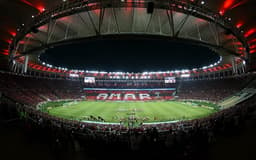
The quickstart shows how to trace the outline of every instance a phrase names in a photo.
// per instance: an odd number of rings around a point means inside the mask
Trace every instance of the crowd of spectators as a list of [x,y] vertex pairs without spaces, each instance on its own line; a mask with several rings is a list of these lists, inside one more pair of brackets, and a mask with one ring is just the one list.
[[72,81],[52,79],[45,79],[33,77],[30,77],[0,72],[0,92],[1,92],[8,97],[9,97],[20,103],[30,105],[37,105],[39,102],[56,100],[61,99],[76,99],[81,98],[82,92],[81,86],[79,81]]
[[137,89],[141,89],[148,88],[146,89],[155,88],[176,88],[176,84],[174,83],[164,83],[164,80],[132,80],[134,81],[128,80],[117,80],[113,81],[105,80],[106,81],[101,81],[94,83],[89,83],[82,85],[86,88],[105,88],[122,89],[131,89],[129,88]]
[[[12,98],[20,103],[32,105],[36,105],[40,102],[47,101],[52,101],[62,99],[79,99],[86,96],[88,94],[92,97],[96,94],[95,92],[91,93],[87,92],[85,94],[84,88],[108,88],[125,89],[130,88],[134,89],[139,88],[143,89],[160,88],[173,88],[177,90],[176,95],[179,99],[200,99],[216,102],[220,101],[224,98],[236,93],[244,87],[251,79],[247,77],[240,77],[224,79],[206,80],[200,80],[184,81],[180,80],[173,84],[165,84],[164,81],[152,82],[137,82],[139,81],[132,82],[114,81],[97,82],[97,80],[95,84],[86,84],[82,82],[69,80],[47,79],[33,77],[29,77],[1,72],[0,75],[0,92],[7,96]],[[170,97],[174,97],[173,92],[168,95],[164,96]]]
[[251,78],[245,77],[237,77],[233,78],[222,79],[208,80],[203,80],[185,81],[181,81],[179,87],[177,91],[177,94],[180,99],[201,99],[210,101],[217,102],[238,92],[242,89],[250,82]]
[[135,127],[129,127],[118,124],[107,124],[82,122],[73,120],[69,120],[52,116],[34,109],[34,107],[28,106],[19,106],[18,109],[21,116],[23,118],[29,123],[33,123],[34,125],[53,130],[58,137],[63,137],[63,134],[68,134],[74,136],[81,136],[88,140],[95,140],[103,142],[107,144],[112,142],[129,145],[130,149],[138,149],[148,143],[157,143],[162,145],[165,147],[172,147],[176,144],[185,143],[195,140],[194,137],[201,141],[203,137],[205,141],[211,142],[215,140],[214,135],[219,132],[223,131],[230,126],[238,126],[241,121],[249,111],[255,107],[256,103],[256,95],[248,100],[230,108],[218,112],[208,117],[199,119],[181,121],[174,123],[155,124],[147,125],[142,125]]
[[[238,125],[240,121],[256,104],[256,96],[251,97],[251,98],[232,107],[218,112],[206,118],[192,120],[180,121],[175,123],[153,124],[150,125],[142,124],[136,127],[135,126],[131,127],[118,124],[92,123],[65,119],[52,116],[36,109],[34,105],[42,101],[72,98],[79,98],[84,94],[81,89],[81,85],[79,81],[40,79],[3,73],[0,73],[0,92],[2,93],[1,97],[7,97],[17,102],[17,107],[21,118],[25,119],[27,123],[32,123],[43,128],[47,128],[57,133],[57,136],[62,136],[63,133],[67,134],[83,136],[90,140],[98,140],[103,141],[107,144],[111,142],[126,144],[128,144],[130,148],[135,149],[139,148],[143,145],[149,143],[160,143],[167,147],[172,146],[177,143],[182,143],[186,140],[190,140],[194,137],[200,138],[204,137],[209,141],[213,141],[215,133],[229,126]],[[238,77],[229,79],[215,80],[181,81],[178,88],[178,97],[184,99],[201,99],[213,101],[217,101],[238,91],[247,85],[251,80],[244,77]]]

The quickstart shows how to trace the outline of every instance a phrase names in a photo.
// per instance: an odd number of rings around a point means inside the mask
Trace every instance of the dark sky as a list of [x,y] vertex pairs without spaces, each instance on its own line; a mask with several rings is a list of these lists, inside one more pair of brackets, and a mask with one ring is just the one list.
[[42,61],[46,62],[55,66],[66,67],[70,69],[74,69],[93,70],[113,72],[114,71],[133,72],[156,71],[163,71],[179,69],[190,69],[211,64],[219,60],[219,56],[209,49],[204,47],[164,40],[154,40],[136,39],[132,40],[126,39],[102,39],[97,41],[93,40],[81,43],[56,47],[48,50],[40,57]]

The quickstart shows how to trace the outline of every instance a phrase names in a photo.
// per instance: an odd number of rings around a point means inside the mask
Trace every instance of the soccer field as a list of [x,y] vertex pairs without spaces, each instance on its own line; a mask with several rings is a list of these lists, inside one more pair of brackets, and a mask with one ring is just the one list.
[[211,114],[217,111],[212,108],[207,106],[203,106],[196,103],[188,103],[175,101],[157,102],[117,102],[83,101],[78,102],[56,102],[58,104],[53,104],[54,102],[49,102],[51,103],[45,105],[45,111],[52,115],[68,119],[85,120],[83,121],[90,120],[98,121],[91,118],[92,116],[96,118],[100,117],[104,119],[105,122],[120,122],[120,120],[124,120],[130,118],[135,118],[140,121],[147,122],[155,122],[172,121],[190,119],[200,118]]

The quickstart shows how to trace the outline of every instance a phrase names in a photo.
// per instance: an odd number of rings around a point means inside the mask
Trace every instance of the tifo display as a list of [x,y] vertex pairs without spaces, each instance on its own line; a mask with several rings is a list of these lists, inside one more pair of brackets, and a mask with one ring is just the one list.
[[175,92],[175,88],[167,89],[121,89],[90,89],[88,88],[83,90],[85,90],[86,99],[91,100],[96,100],[123,101],[143,101],[162,100],[170,100],[174,98]]

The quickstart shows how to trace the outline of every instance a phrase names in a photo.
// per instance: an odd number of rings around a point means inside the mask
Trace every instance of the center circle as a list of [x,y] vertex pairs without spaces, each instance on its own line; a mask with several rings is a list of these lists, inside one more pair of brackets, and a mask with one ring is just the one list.
[[127,72],[161,71],[200,68],[204,66],[207,66],[216,62],[220,59],[219,55],[207,47],[172,40],[164,38],[158,38],[134,36],[120,36],[116,37],[107,36],[103,37],[96,37],[84,40],[67,43],[64,45],[58,45],[50,48],[40,55],[40,61],[50,64],[56,67],[62,67],[70,69],[87,70],[92,70],[112,72],[118,71]]

